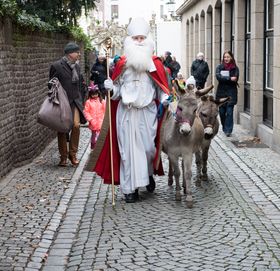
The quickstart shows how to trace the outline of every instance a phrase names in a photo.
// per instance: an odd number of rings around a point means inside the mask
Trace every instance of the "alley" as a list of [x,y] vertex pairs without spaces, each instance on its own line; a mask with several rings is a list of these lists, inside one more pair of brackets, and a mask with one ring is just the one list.
[[[27,166],[14,171],[0,183],[1,191],[1,229],[0,270],[56,270],[191,270],[280,270],[280,187],[278,183],[280,176],[280,155],[267,148],[254,148],[236,147],[231,141],[247,135],[236,125],[236,132],[233,138],[227,138],[221,133],[214,139],[209,159],[209,170],[210,182],[197,189],[193,183],[194,209],[188,209],[184,201],[176,203],[174,189],[167,186],[167,177],[157,177],[157,187],[154,194],[150,194],[143,189],[140,192],[140,200],[134,204],[126,204],[118,188],[116,192],[116,207],[111,207],[111,186],[102,185],[102,180],[94,173],[83,170],[90,150],[88,146],[89,136],[87,130],[83,129],[81,146],[79,151],[82,161],[75,171],[70,165],[65,169],[56,167],[57,158],[56,141],[52,142],[42,155]],[[165,170],[167,157],[163,156]],[[193,172],[195,176],[195,166]]]

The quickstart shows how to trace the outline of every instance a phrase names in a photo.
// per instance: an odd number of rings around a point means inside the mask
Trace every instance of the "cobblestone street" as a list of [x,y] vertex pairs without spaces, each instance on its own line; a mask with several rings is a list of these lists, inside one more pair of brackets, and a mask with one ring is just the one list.
[[[174,187],[167,186],[167,176],[156,178],[157,187],[153,195],[144,189],[140,189],[140,200],[134,204],[126,204],[118,188],[116,190],[116,207],[111,207],[111,186],[102,185],[102,180],[94,173],[83,170],[90,151],[88,143],[90,136],[88,129],[83,127],[79,153],[81,162],[78,168],[60,168],[56,166],[58,159],[57,144],[55,139],[43,153],[27,166],[14,170],[0,182],[0,227],[1,231],[0,244],[0,271],[19,270],[42,270],[46,271],[75,270],[83,271],[94,270],[152,270],[214,270],[280,270],[280,155],[267,148],[256,148],[236,147],[231,141],[243,138],[247,134],[236,125],[233,137],[228,139],[221,132],[212,143],[209,158],[209,173],[210,181],[199,188],[192,185],[194,204],[193,209],[188,209],[184,200],[176,203]],[[167,170],[166,157],[163,157],[165,171]],[[195,179],[195,165],[193,171]]]

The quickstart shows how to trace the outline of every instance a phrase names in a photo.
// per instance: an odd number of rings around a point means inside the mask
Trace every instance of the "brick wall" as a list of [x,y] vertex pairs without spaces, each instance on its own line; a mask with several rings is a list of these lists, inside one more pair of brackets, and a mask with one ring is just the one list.
[[[37,123],[37,114],[40,106],[46,95],[49,69],[51,63],[60,58],[63,54],[64,45],[72,39],[66,35],[60,34],[43,33],[36,31],[32,32],[15,26],[7,19],[0,18],[0,178],[8,173],[13,167],[17,167],[29,162],[42,151],[51,140],[55,137],[56,133],[45,127]],[[83,61],[80,62],[83,70],[84,65]]]

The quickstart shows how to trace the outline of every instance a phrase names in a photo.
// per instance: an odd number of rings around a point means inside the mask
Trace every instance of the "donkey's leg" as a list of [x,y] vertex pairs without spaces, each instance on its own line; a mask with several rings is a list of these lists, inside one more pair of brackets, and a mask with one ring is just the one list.
[[168,174],[168,185],[171,186],[173,185],[173,170],[170,159],[168,156],[169,169]]
[[202,181],[208,181],[207,168],[208,155],[210,144],[211,143],[209,140],[209,145],[208,145],[203,148],[202,157]]
[[171,162],[171,166],[172,166],[176,183],[176,195],[175,197],[176,201],[181,201],[181,195],[180,191],[181,189],[179,181],[180,175],[180,171],[178,163],[178,158],[175,156],[169,156],[170,162]]
[[195,153],[196,169],[197,174],[196,178],[196,182],[195,183],[197,187],[201,187],[201,183],[202,173],[201,175],[202,165],[201,150],[199,150]]
[[192,163],[192,159],[193,153],[191,152],[186,154],[185,154],[183,159],[184,167],[184,174],[186,186],[186,198],[187,206],[188,208],[192,208],[193,204],[193,200],[191,190],[191,183],[192,173],[191,169]]
[[184,167],[184,163],[182,158],[182,168],[183,182],[182,183],[184,194],[186,194],[186,181]]

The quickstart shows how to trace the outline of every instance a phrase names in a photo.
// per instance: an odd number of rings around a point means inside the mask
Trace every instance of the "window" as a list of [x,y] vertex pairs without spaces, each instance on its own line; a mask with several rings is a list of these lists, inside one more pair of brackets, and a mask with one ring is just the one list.
[[118,5],[111,5],[111,18],[114,19],[118,19],[119,18]]
[[264,104],[263,121],[267,126],[272,127],[273,125],[273,47],[274,25],[274,16],[273,18],[274,10],[274,0],[265,0],[265,25],[264,34],[265,38],[264,55],[264,64],[265,62],[264,71],[264,100],[263,98]]
[[248,113],[250,113],[250,92],[251,80],[250,76],[251,66],[251,0],[247,0],[246,2],[245,17],[245,74],[244,79],[245,77],[244,88],[244,111]]

